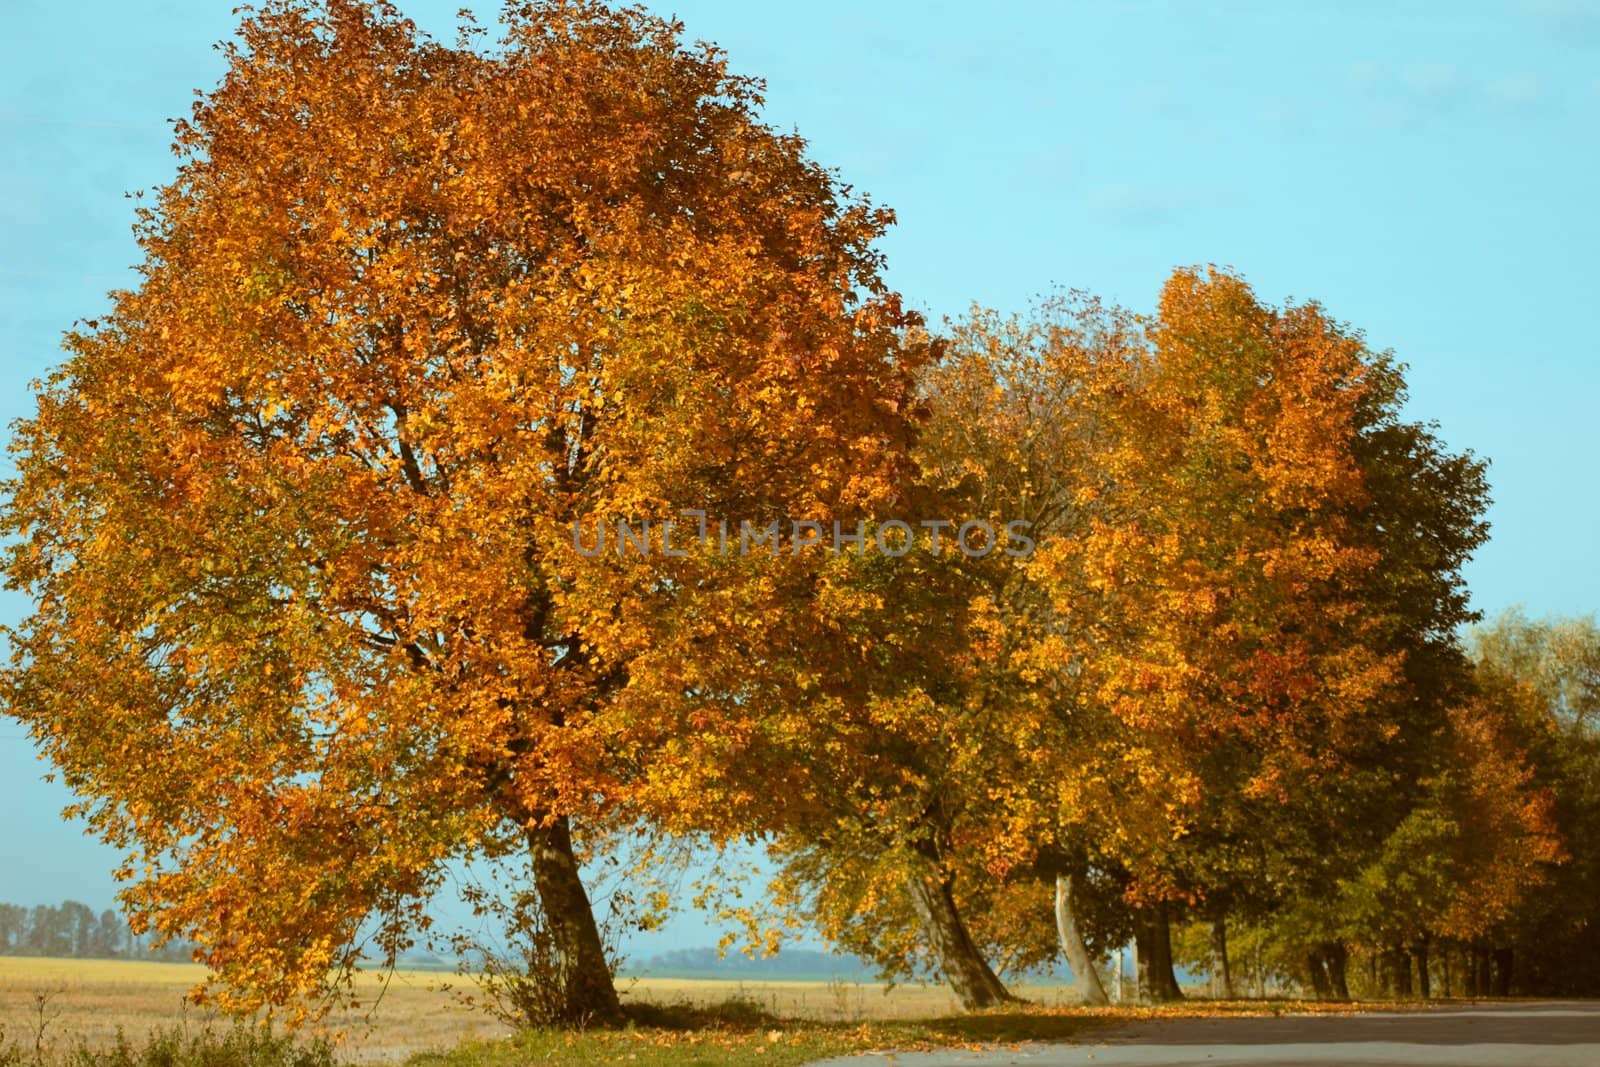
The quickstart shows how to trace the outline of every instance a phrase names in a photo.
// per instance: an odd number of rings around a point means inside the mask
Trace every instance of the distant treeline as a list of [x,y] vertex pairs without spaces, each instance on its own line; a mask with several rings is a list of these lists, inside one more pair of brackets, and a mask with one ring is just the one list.
[[110,908],[98,913],[79,901],[68,900],[57,906],[41,905],[30,907],[0,902],[0,955],[72,958],[129,958],[164,961],[191,961],[194,944],[174,939],[159,947],[154,946],[150,935],[135,935],[120,914]]
[[628,963],[621,968],[625,973],[665,978],[720,977],[755,977],[798,980],[824,980],[836,978],[850,981],[877,982],[875,972],[857,959],[811,950],[791,948],[771,957],[752,958],[733,951],[721,957],[715,948],[701,947],[674,950],[659,954],[642,963]]

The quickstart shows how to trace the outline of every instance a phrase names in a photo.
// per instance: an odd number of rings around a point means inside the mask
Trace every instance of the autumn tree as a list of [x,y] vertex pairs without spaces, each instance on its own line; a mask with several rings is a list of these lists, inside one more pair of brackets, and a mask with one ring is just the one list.
[[1388,945],[1357,918],[1362,912],[1357,884],[1375,885],[1369,864],[1392,867],[1395,856],[1428,857],[1403,842],[1434,821],[1445,783],[1462,781],[1462,718],[1474,706],[1495,719],[1502,706],[1484,703],[1460,642],[1460,630],[1474,618],[1461,568],[1488,535],[1483,515],[1488,503],[1487,463],[1468,452],[1452,452],[1440,439],[1435,425],[1406,417],[1405,369],[1386,353],[1369,354],[1371,388],[1358,409],[1354,456],[1362,475],[1366,500],[1347,515],[1361,540],[1378,550],[1361,592],[1372,627],[1366,640],[1399,667],[1397,678],[1371,707],[1366,728],[1345,733],[1338,751],[1340,774],[1323,777],[1321,789],[1301,794],[1288,820],[1268,824],[1301,834],[1302,846],[1276,880],[1277,890],[1241,909],[1241,918],[1265,921],[1275,930],[1293,970],[1315,980],[1325,973],[1330,996],[1349,987],[1344,973],[1352,948],[1363,944],[1393,957],[1415,950],[1428,933],[1420,926]]
[[[481,49],[472,25],[453,48],[428,40],[386,2],[274,0],[246,14],[222,81],[176,127],[177,177],[138,213],[141,283],[65,340],[70,359],[39,387],[37,414],[16,428],[17,476],[6,485],[7,584],[33,598],[34,612],[13,632],[3,698],[79,795],[93,831],[127,852],[122,899],[139,927],[196,938],[228,1009],[290,1003],[354,964],[364,927],[390,961],[428,924],[424,906],[453,859],[521,852],[562,965],[556,1021],[615,1021],[620,1010],[579,870],[580,838],[669,806],[691,824],[730,793],[759,794],[767,780],[684,781],[655,771],[643,707],[664,707],[695,732],[675,735],[663,766],[685,770],[684,752],[739,743],[719,716],[804,715],[762,695],[762,679],[791,668],[794,642],[772,619],[816,590],[817,553],[667,552],[662,525],[690,507],[727,520],[853,520],[883,511],[903,473],[912,318],[884,288],[873,243],[891,219],[806,158],[802,141],[759,122],[760,84],[730,74],[718,49],[683,43],[677,23],[581,0],[508,4],[499,43]],[[653,552],[578,552],[601,523],[654,524]]]
[[1528,688],[1539,705],[1539,715],[1563,733],[1573,735],[1600,731],[1600,629],[1593,617],[1529,619],[1523,610],[1512,608],[1469,631],[1467,644],[1470,655],[1479,672],[1503,685],[1518,685]]
[[[1514,608],[1468,631],[1467,646],[1476,675],[1500,698],[1500,706],[1520,712],[1499,717],[1500,728],[1533,774],[1532,786],[1546,790],[1551,802],[1546,811],[1567,860],[1563,864],[1503,879],[1501,891],[1490,899],[1501,906],[1488,936],[1462,946],[1462,962],[1473,965],[1465,986],[1488,987],[1485,976],[1516,993],[1532,995],[1591,995],[1600,988],[1600,926],[1592,903],[1600,896],[1600,724],[1600,629],[1592,616],[1531,618]],[[1499,966],[1483,957],[1486,952],[1499,955]],[[1537,887],[1530,874],[1543,874]]]
[[[971,599],[982,589],[954,542],[954,524],[937,551],[925,535],[895,531],[911,550],[900,556],[882,552],[840,561],[829,573],[825,600],[838,631],[827,661],[829,675],[857,674],[866,682],[844,698],[813,701],[814,722],[783,749],[783,764],[812,783],[801,801],[760,825],[777,836],[772,850],[784,869],[776,889],[780,903],[797,905],[833,943],[879,964],[887,977],[929,972],[944,978],[967,1008],[984,1008],[1012,999],[989,961],[986,941],[968,926],[961,906],[975,872],[962,865],[979,828],[963,805],[977,777],[988,775],[973,735],[1001,722],[999,715],[972,700],[985,664],[973,640],[988,623]],[[947,514],[931,496],[921,495],[920,516]]]
[[[1188,707],[1212,721],[1178,751],[1199,756],[1196,799],[1179,837],[1153,859],[1214,923],[1228,916],[1270,926],[1289,967],[1322,995],[1342,995],[1350,941],[1361,941],[1394,957],[1416,949],[1459,892],[1506,857],[1550,857],[1549,840],[1517,754],[1480,743],[1501,705],[1482,701],[1462,653],[1456,630],[1472,619],[1460,568],[1487,534],[1482,515],[1488,498],[1482,461],[1446,450],[1432,426],[1406,419],[1403,368],[1313,305],[1261,311],[1225,277],[1178,289],[1199,323],[1261,322],[1266,329],[1195,332],[1211,346],[1201,373],[1234,374],[1257,411],[1291,380],[1269,362],[1251,372],[1248,353],[1276,345],[1301,366],[1302,384],[1323,375],[1322,392],[1301,393],[1261,438],[1292,480],[1282,487],[1251,488],[1258,460],[1239,460],[1235,437],[1223,430],[1199,437],[1207,478],[1234,487],[1224,494],[1197,493],[1181,484],[1154,496],[1160,508],[1190,508],[1196,499],[1239,519],[1222,541],[1237,548],[1257,544],[1223,570],[1197,569],[1228,606],[1192,618],[1169,612],[1202,653],[1172,659],[1190,680],[1226,679],[1229,659],[1261,642],[1234,670],[1276,661],[1290,689],[1189,690]],[[1461,806],[1474,804],[1505,814],[1493,844],[1472,863],[1422,846],[1428,835],[1458,833]],[[1203,409],[1218,395],[1201,381],[1173,391],[1178,411]],[[1465,784],[1497,778],[1480,769],[1499,758],[1500,802]],[[1251,611],[1258,636],[1245,643],[1225,620]],[[1424,905],[1403,886],[1431,879]],[[1249,405],[1227,423],[1250,434]],[[1341,473],[1345,489],[1333,493],[1320,471]],[[1295,473],[1294,448],[1317,465]],[[1218,640],[1203,639],[1205,621],[1214,623]],[[1287,551],[1287,567],[1262,550]],[[1436,871],[1402,869],[1409,858]],[[1362,928],[1358,913],[1384,926]]]
[[[1028,576],[1038,591],[1032,619],[1022,624],[1033,673],[1059,693],[1020,791],[1035,799],[1011,805],[1019,841],[1049,842],[1125,870],[1140,951],[1141,991],[1156,999],[1177,996],[1167,935],[1169,905],[1225,888],[1196,864],[1221,858],[1230,838],[1259,837],[1260,820],[1322,772],[1346,722],[1363,717],[1393,670],[1365,639],[1374,623],[1363,611],[1358,582],[1372,564],[1373,551],[1356,537],[1346,513],[1362,501],[1361,473],[1352,456],[1357,409],[1368,389],[1364,349],[1312,306],[1269,309],[1228,272],[1179,270],[1164,288],[1158,313],[1143,322],[1118,359],[1079,359],[1074,401],[1083,457],[1068,494],[1077,526],[1044,542]],[[1235,848],[1229,864],[1257,863],[1249,848]]]
[[[1068,673],[1039,649],[1050,622],[1048,597],[1027,571],[1027,550],[965,553],[956,543],[963,522],[1026,531],[1029,542],[1080,535],[1085,527],[1083,490],[1099,476],[1087,461],[1096,432],[1091,394],[1103,377],[1094,365],[1120,366],[1143,340],[1131,318],[1079,294],[1052,301],[1036,319],[1007,319],[982,309],[946,328],[944,357],[919,378],[919,398],[929,412],[916,440],[918,516],[938,529],[919,531],[918,550],[899,562],[879,560],[840,578],[841,588],[879,597],[887,607],[867,644],[884,684],[874,703],[858,713],[859,738],[833,760],[834,805],[783,838],[784,892],[795,894],[831,940],[897,976],[927,970],[945,978],[968,1007],[985,1007],[1008,998],[995,969],[1022,970],[1048,962],[1061,952],[1056,929],[1031,920],[1050,911],[1057,885],[1087,887],[1083,843],[1040,845],[1035,815],[1057,799],[1037,793],[1042,758],[1057,770],[1097,745],[1103,717],[1069,715]],[[1078,924],[1069,907],[1063,928],[1079,979],[1093,981],[1088,945],[1102,946],[1103,923]]]

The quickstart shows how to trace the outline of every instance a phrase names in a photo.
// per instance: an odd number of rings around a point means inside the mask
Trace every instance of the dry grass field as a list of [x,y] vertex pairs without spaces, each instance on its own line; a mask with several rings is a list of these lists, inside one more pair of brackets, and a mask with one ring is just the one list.
[[[225,1028],[229,1022],[210,1010],[187,1004],[185,995],[204,977],[205,968],[193,964],[0,957],[0,1025],[6,1039],[31,1050],[41,1032],[46,1050],[67,1048],[82,1040],[95,1048],[111,1044],[119,1028],[136,1041],[154,1029],[179,1023],[198,1030],[210,1023]],[[385,987],[380,975],[362,979],[375,1010],[332,1015],[325,1024],[344,1033],[340,1052],[354,1059],[373,1062],[401,1059],[410,1052],[453,1045],[463,1038],[499,1036],[509,1031],[481,1012],[462,1007],[455,993],[442,987],[453,975],[405,972],[395,974]]]
[[[191,964],[0,957],[0,1025],[5,1039],[31,1051],[37,1039],[46,1052],[71,1047],[81,1040],[96,1048],[111,1044],[119,1028],[136,1041],[158,1027],[181,1023],[195,1029],[227,1023],[210,1011],[187,1004],[184,997],[206,974],[202,967]],[[341,1033],[340,1057],[365,1062],[394,1062],[418,1051],[450,1049],[466,1038],[492,1038],[510,1031],[485,1013],[462,1005],[461,994],[473,991],[463,979],[443,972],[396,972],[385,985],[382,974],[363,977],[371,1008],[330,1017],[325,1024]],[[944,987],[901,986],[886,990],[882,986],[840,982],[760,982],[625,977],[618,982],[626,1000],[669,1006],[704,1006],[737,999],[779,1017],[850,1023],[928,1018],[956,1012],[958,1004]],[[1049,1006],[1067,1002],[1065,988],[1040,986],[1018,990],[1032,1000]]]

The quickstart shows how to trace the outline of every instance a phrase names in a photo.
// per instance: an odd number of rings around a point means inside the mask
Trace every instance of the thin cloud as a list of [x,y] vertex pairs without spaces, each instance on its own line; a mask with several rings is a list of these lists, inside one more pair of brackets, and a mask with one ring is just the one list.
[[1085,198],[1088,206],[1098,214],[1112,221],[1128,226],[1153,226],[1167,223],[1176,217],[1176,205],[1172,196],[1163,194],[1155,190],[1122,183],[1097,186],[1088,190]]
[[1470,92],[1470,81],[1457,66],[1446,63],[1409,64],[1401,71],[1401,81],[1414,100],[1438,110],[1452,109],[1463,103]]
[[1570,45],[1589,46],[1600,44],[1600,3],[1587,0],[1523,0],[1520,6],[1521,14],[1549,34]]
[[1544,83],[1534,74],[1520,74],[1489,82],[1486,87],[1487,94],[1502,102],[1519,106],[1530,106],[1539,102],[1545,94]]

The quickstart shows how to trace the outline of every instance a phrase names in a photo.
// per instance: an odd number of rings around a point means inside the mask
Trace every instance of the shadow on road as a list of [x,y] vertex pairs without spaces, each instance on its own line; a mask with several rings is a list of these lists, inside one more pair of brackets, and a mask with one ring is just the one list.
[[979,1043],[1006,1043],[1027,1041],[1056,1042],[1084,1039],[1091,1036],[1098,1038],[1103,1033],[1101,1021],[1091,1016],[1030,1014],[1026,1012],[988,1012],[981,1014],[943,1016],[929,1021],[926,1026],[939,1034]]
[[1600,1043],[1600,1002],[1543,1002],[1524,1004],[1503,1002],[1450,1005],[1415,1011],[1360,1014],[1259,1016],[1226,1018],[1151,1020],[1115,1024],[1093,1031],[1091,1039],[1112,1044],[1169,1045],[1249,1045],[1383,1042],[1443,1046],[1476,1044],[1564,1045]]

